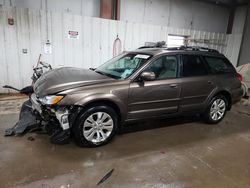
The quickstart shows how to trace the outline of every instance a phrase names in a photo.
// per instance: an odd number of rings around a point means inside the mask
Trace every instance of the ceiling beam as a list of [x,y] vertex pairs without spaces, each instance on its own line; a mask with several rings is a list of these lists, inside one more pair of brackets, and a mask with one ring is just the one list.
[[224,3],[219,0],[194,0],[197,1],[202,2],[215,5],[224,7],[231,8],[233,6],[235,7],[248,5],[250,3],[248,2],[238,3],[238,1],[236,0],[229,0],[228,3]]
[[194,1],[202,2],[215,5],[225,7],[230,7],[228,4],[220,2],[216,0],[196,0]]

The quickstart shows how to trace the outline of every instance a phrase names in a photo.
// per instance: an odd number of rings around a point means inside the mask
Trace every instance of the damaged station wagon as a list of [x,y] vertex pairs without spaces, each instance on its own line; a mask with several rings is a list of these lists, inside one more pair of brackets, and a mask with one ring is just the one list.
[[[72,134],[80,146],[91,147],[103,145],[109,142],[115,135],[118,128],[127,122],[151,118],[168,117],[199,114],[203,116],[206,122],[213,124],[220,122],[224,117],[233,104],[241,99],[243,92],[241,88],[241,77],[226,57],[215,50],[195,47],[164,48],[162,47],[143,47],[134,51],[121,54],[95,69],[85,69],[66,67],[56,69],[46,72],[34,83],[33,87],[34,93],[31,94],[29,101],[25,102],[22,108],[19,122],[23,121],[21,132],[32,127],[44,127],[51,137],[51,141],[55,143],[65,143]],[[18,124],[11,130],[11,134],[16,134],[18,129]]]

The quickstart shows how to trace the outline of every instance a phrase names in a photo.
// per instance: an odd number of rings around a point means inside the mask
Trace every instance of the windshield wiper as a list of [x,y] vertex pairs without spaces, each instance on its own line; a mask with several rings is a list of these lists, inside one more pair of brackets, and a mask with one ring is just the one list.
[[120,79],[120,77],[107,73],[100,71],[96,70],[95,72],[100,74],[103,75],[116,79]]
[[102,74],[100,75],[105,75],[103,72],[99,71],[94,71],[97,73]]
[[97,69],[95,68],[89,68],[89,70],[95,71]]

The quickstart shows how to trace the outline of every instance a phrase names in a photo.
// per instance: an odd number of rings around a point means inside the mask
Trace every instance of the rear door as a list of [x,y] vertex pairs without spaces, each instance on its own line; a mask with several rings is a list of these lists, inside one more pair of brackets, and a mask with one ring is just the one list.
[[209,70],[207,64],[206,64],[201,56],[197,55],[184,54],[183,56],[182,54],[182,85],[181,100],[180,107],[182,112],[190,112],[202,110],[204,106],[206,101],[206,100],[210,94],[215,88],[214,80],[214,76],[210,74],[209,75]]

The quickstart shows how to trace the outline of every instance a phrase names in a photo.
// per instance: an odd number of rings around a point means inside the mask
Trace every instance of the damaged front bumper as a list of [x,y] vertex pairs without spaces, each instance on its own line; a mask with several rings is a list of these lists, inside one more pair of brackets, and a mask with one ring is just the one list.
[[24,102],[21,109],[19,117],[19,121],[11,128],[5,131],[5,136],[20,135],[29,132],[37,130],[41,130],[45,131],[50,135],[50,139],[52,143],[61,144],[68,143],[70,136],[70,127],[69,116],[70,114],[68,109],[64,107],[53,107],[42,105],[33,92],[28,101]]
[[31,129],[29,130],[36,128],[40,125],[39,120],[35,114],[32,109],[32,104],[30,100],[26,101],[25,101],[22,106],[19,117],[19,120],[12,128],[8,129],[5,130],[5,136],[9,136],[23,134],[27,129]]

